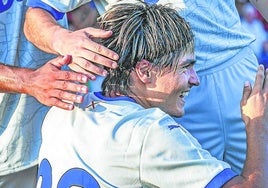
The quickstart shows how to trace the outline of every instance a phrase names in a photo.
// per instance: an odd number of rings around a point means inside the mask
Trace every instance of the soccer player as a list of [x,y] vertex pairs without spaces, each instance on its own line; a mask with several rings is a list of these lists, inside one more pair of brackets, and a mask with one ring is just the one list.
[[246,82],[241,103],[242,115],[246,125],[248,146],[247,160],[241,175],[236,174],[227,163],[212,157],[208,151],[204,150],[182,125],[177,124],[171,116],[180,117],[184,115],[185,96],[187,96],[191,88],[199,85],[199,80],[193,66],[195,62],[193,33],[188,24],[174,9],[159,5],[148,5],[142,2],[135,4],[124,3],[116,5],[107,11],[100,20],[101,28],[114,31],[112,37],[102,43],[119,54],[118,69],[107,69],[108,74],[103,83],[101,92],[89,93],[86,97],[84,109],[76,108],[70,112],[53,107],[48,113],[43,124],[42,131],[43,140],[40,152],[39,181],[37,185],[47,187],[69,187],[73,186],[86,187],[220,187],[263,187],[267,185],[267,152],[266,147],[268,139],[267,129],[268,103],[266,97],[268,90],[267,73],[262,66],[259,67],[255,84],[253,88]]
[[[190,24],[195,35],[195,42],[196,60],[195,69],[200,79],[200,83],[199,87],[194,87],[186,100],[185,110],[187,113],[182,118],[176,118],[177,122],[184,125],[187,130],[198,139],[202,146],[218,159],[226,161],[231,165],[235,172],[240,173],[243,168],[246,152],[246,140],[245,125],[241,117],[239,106],[240,99],[242,95],[242,88],[236,86],[241,85],[247,80],[253,83],[258,64],[257,59],[249,45],[255,40],[255,37],[241,25],[240,18],[236,8],[234,0],[215,0],[211,1],[191,0],[143,0],[151,4],[169,4],[178,11],[180,15],[186,19]],[[31,11],[28,15],[31,20],[27,25],[31,25],[35,32],[31,30],[30,34],[34,35],[34,33],[41,34],[48,31],[42,28],[42,24],[45,20],[44,14],[40,14],[40,10]],[[61,12],[65,12],[70,9],[74,8],[71,0],[63,0],[57,1],[57,6],[54,0],[43,0],[43,2],[54,4],[54,8]],[[262,14],[268,20],[268,0],[250,0]],[[120,0],[94,0],[94,2],[100,14],[101,14],[112,4]],[[83,50],[85,56],[90,56],[90,52]],[[128,0],[124,1],[135,3],[135,0]],[[83,2],[89,0],[78,0],[78,2]],[[98,84],[96,81],[90,85]],[[66,35],[61,35],[62,39]],[[209,94],[209,100],[206,98]],[[30,39],[37,45],[34,40]],[[57,41],[65,41],[66,39]],[[34,37],[38,39],[41,37]]]

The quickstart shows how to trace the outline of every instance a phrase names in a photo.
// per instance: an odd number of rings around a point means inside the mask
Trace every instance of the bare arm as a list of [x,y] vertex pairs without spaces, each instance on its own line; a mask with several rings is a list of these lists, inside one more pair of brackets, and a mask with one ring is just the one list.
[[46,11],[42,9],[38,8],[29,8],[26,13],[24,28],[24,32],[28,40],[30,41],[39,48],[46,52],[63,55],[71,55],[74,61],[69,65],[73,70],[87,74],[91,79],[95,79],[94,73],[100,75],[106,75],[106,71],[99,65],[115,68],[117,65],[115,61],[118,59],[118,55],[114,52],[103,46],[93,41],[98,38],[108,38],[113,33],[110,31],[106,31],[89,27],[87,28],[75,31],[71,31],[64,28],[57,24],[56,20]]
[[72,58],[70,56],[66,56],[63,58],[59,57],[50,61],[38,69],[34,70],[25,68],[19,68],[0,64],[0,92],[13,93],[23,93],[28,94],[36,98],[40,102],[45,105],[50,106],[56,106],[68,110],[72,110],[74,106],[72,102],[81,103],[82,101],[82,96],[74,94],[74,92],[85,93],[87,92],[87,86],[78,83],[87,83],[87,77],[82,74],[69,71],[63,71],[59,69],[65,64],[68,64]]
[[258,10],[266,20],[267,22],[268,20],[268,8],[267,10],[268,6],[268,1],[266,0],[250,0],[250,1]]
[[268,71],[265,71],[263,66],[260,66],[257,73],[253,89],[249,86],[245,86],[241,103],[241,109],[242,117],[246,125],[247,141],[247,156],[242,174],[230,180],[224,187],[258,188],[262,188],[267,186],[268,182],[268,159],[267,161],[268,153],[268,89]]

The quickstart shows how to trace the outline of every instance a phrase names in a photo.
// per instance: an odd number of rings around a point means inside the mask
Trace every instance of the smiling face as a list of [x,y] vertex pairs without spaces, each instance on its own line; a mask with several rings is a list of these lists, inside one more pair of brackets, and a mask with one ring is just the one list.
[[196,86],[199,85],[199,80],[197,75],[193,67],[195,60],[193,54],[185,54],[180,60],[177,70],[173,71],[169,71],[161,75],[157,75],[157,67],[153,68],[151,72],[151,76],[155,78],[151,80],[151,82],[147,84],[147,88],[148,93],[147,104],[150,105],[146,107],[158,107],[167,113],[173,116],[180,117],[184,114],[184,106],[185,102],[184,97],[187,96],[192,86]]
[[176,10],[166,6],[154,4],[138,3],[123,3],[117,4],[110,8],[100,19],[100,28],[113,31],[113,36],[106,38],[102,41],[103,45],[118,53],[120,57],[118,61],[118,67],[114,69],[107,68],[108,73],[102,85],[102,91],[107,96],[129,96],[135,99],[141,105],[146,108],[158,107],[170,115],[179,117],[184,114],[184,96],[187,95],[191,87],[199,84],[198,77],[193,69],[194,55],[194,36],[189,24],[180,16]]

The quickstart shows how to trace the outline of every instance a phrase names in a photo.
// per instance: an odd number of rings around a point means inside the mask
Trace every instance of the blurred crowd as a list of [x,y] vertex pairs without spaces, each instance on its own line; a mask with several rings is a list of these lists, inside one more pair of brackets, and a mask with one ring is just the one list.
[[236,3],[238,11],[240,15],[241,20],[241,24],[245,27],[245,29],[249,31],[255,35],[256,39],[251,45],[251,46],[255,53],[258,59],[260,64],[264,64],[267,69],[268,67],[268,23],[262,16],[255,8],[252,4],[247,1],[249,0],[236,0]]
[[[251,46],[255,53],[258,59],[260,64],[264,64],[267,69],[268,67],[268,23],[256,9],[248,0],[236,0],[236,5],[241,19],[241,23],[245,28],[247,30],[251,32],[255,35],[256,39],[251,45]],[[70,28],[73,30],[81,29],[87,27],[97,27],[96,20],[99,15],[93,3],[88,3],[71,12],[68,13],[68,17]]]

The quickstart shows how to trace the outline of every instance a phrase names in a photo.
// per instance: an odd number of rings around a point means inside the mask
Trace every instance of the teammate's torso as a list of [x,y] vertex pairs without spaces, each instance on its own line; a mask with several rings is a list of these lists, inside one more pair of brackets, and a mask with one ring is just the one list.
[[[20,94],[0,93],[0,175],[4,175],[10,173],[27,168],[36,164],[39,148],[41,141],[41,134],[40,129],[43,118],[48,110],[48,107],[41,104],[33,97],[25,94]],[[32,44],[28,42],[23,32],[23,26],[26,9],[26,0],[5,0],[0,2],[0,62],[6,64],[6,65],[36,69],[48,61],[55,56],[43,52],[36,48]],[[62,23],[66,23],[64,19]]]

